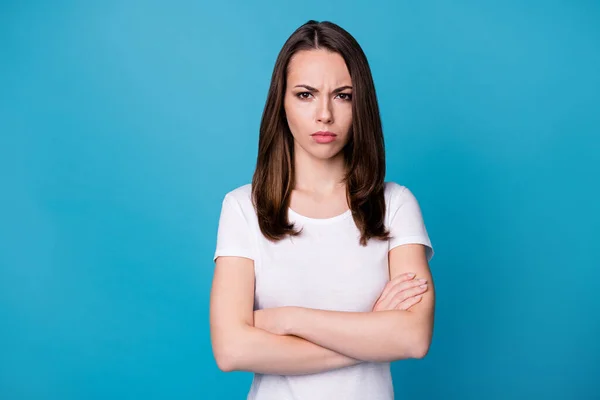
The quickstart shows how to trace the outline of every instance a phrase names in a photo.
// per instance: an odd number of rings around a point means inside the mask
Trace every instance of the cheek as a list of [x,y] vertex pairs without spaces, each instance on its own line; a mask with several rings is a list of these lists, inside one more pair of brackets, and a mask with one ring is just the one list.
[[307,125],[310,123],[310,119],[308,117],[306,108],[288,105],[285,108],[286,118],[288,122],[289,127],[293,134],[299,133],[298,130],[306,129]]
[[352,124],[352,111],[351,106],[346,105],[346,106],[340,108],[338,111],[336,119],[340,127],[343,130],[347,132],[350,128]]
[[351,105],[347,105],[342,111],[341,113],[341,117],[343,121],[346,126],[350,126],[352,121],[352,109]]

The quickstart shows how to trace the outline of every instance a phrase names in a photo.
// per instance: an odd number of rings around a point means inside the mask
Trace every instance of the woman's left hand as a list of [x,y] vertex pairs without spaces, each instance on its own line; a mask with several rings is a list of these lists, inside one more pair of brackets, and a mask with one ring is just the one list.
[[276,308],[271,308],[254,311],[254,326],[257,328],[262,329],[277,335],[287,335],[290,331],[293,307],[274,307]]

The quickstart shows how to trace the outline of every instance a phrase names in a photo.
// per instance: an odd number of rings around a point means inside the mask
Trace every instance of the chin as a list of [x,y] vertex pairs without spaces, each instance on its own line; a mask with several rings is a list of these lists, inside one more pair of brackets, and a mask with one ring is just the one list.
[[317,151],[309,152],[310,155],[315,158],[322,160],[327,160],[335,158],[340,155],[341,152],[342,154],[342,149],[324,149],[321,151]]
[[343,153],[344,146],[339,143],[331,144],[316,144],[312,142],[308,142],[302,143],[296,142],[296,152],[300,151],[308,155],[313,158],[321,160],[326,160],[331,159],[337,156],[341,153]]

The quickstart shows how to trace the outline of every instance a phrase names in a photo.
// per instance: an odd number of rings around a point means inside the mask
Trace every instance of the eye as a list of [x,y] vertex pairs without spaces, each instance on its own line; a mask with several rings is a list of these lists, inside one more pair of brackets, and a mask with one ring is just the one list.
[[[301,93],[297,93],[296,96],[297,97],[304,100],[304,99],[308,99],[308,97],[309,96],[312,95],[310,92],[299,92]],[[305,95],[309,95],[307,96],[303,96]]]
[[342,99],[343,100],[350,101],[352,98],[352,94],[350,93],[340,93],[339,96],[343,96]]

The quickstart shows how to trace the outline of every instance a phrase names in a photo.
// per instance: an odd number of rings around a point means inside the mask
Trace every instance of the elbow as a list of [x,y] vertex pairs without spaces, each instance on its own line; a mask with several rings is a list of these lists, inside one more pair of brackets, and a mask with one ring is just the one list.
[[213,350],[214,358],[219,369],[224,372],[243,371],[243,361],[245,357],[245,349],[249,346],[243,345],[247,342],[246,337],[248,330],[244,328],[240,329],[236,329],[232,332],[224,333],[216,340],[213,341]]
[[242,346],[243,340],[238,340],[236,341],[226,341],[223,346],[217,349],[214,354],[216,363],[219,369],[224,372],[242,371],[246,369],[248,366],[246,362],[248,354],[246,354],[244,346]]
[[399,348],[395,351],[390,360],[385,361],[395,361],[407,359],[423,359],[427,354],[429,350],[429,344],[424,341],[416,342],[418,341],[414,341],[409,343],[404,342],[398,346]]
[[425,358],[429,351],[432,340],[432,336],[433,334],[431,326],[428,326],[424,329],[419,329],[417,334],[412,342],[410,353],[411,353],[411,358],[420,359]]
[[430,341],[421,340],[421,341],[415,344],[412,348],[411,354],[411,358],[418,359],[423,359],[428,354],[430,346]]
[[429,351],[432,339],[432,333],[431,329],[425,329],[423,326],[417,329],[414,329],[409,335],[401,337],[397,346],[397,350],[395,360],[405,359],[421,359],[425,358]]
[[240,342],[233,339],[229,340],[225,338],[221,338],[221,340],[216,341],[213,345],[213,354],[218,368],[223,372],[231,372],[236,371],[238,367],[237,363],[239,359],[239,351],[238,346],[233,344]]
[[214,352],[214,357],[218,368],[223,372],[230,372],[235,371],[235,367],[233,362],[233,358],[227,351],[222,350]]

